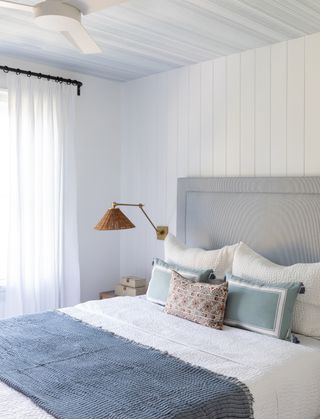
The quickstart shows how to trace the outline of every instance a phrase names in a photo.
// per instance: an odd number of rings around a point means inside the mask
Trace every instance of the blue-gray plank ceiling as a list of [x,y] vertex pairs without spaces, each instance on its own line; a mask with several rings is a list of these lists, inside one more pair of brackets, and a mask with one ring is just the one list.
[[[320,2],[316,0],[129,0],[120,5],[83,17],[83,23],[102,49],[103,53],[95,55],[83,55],[68,44],[60,34],[45,31],[34,25],[30,14],[0,8],[0,54],[35,60],[42,63],[118,81],[125,81],[168,70],[174,68],[223,56],[320,31]],[[33,5],[39,1],[29,0],[20,0],[26,4]]]

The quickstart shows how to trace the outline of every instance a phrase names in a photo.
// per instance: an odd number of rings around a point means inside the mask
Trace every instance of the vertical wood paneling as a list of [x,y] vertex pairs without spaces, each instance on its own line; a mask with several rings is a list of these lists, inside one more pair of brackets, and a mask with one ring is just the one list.
[[[127,103],[125,110],[128,114],[127,127],[124,131],[124,137],[128,140],[122,143],[123,156],[122,167],[122,178],[123,188],[121,192],[125,202],[145,202],[148,197],[146,192],[143,188],[142,178],[143,174],[142,170],[146,171],[146,167],[142,164],[148,157],[146,152],[145,139],[147,136],[147,125],[143,123],[147,116],[145,110],[148,104],[148,87],[147,80],[139,80],[131,83],[127,86],[125,99]],[[147,231],[146,232],[144,221],[135,208],[125,208],[124,211],[137,227],[136,229],[128,230],[123,231],[120,237],[121,247],[121,274],[129,274],[146,275],[147,266],[143,255],[146,249]],[[131,180],[135,182],[133,188]],[[135,246],[139,241],[139,247]],[[140,100],[136,101],[138,95]]]
[[316,175],[319,171],[320,141],[320,53],[320,33],[306,37],[305,54],[305,70],[306,74],[305,79],[305,86],[306,90],[305,95],[305,118],[305,175]]
[[[139,153],[141,159],[139,169],[140,186],[139,191],[139,198],[134,202],[141,202],[146,205],[146,209],[152,218],[156,217],[157,199],[156,183],[157,171],[157,166],[153,160],[153,156],[157,154],[157,137],[154,133],[154,130],[157,125],[157,117],[159,98],[159,92],[157,88],[160,82],[156,83],[152,77],[147,77],[144,92],[144,100],[140,103],[141,109],[140,121],[143,127],[142,135],[140,141]],[[134,223],[137,227],[134,232],[135,235],[142,234],[140,241],[141,245],[141,249],[138,253],[137,258],[138,266],[144,266],[140,268],[144,277],[147,273],[148,266],[145,265],[144,260],[152,260],[153,256],[154,242],[154,235],[151,227],[135,207],[134,219]],[[147,175],[148,177],[148,182],[144,182]]]
[[214,61],[214,88],[213,107],[214,111],[213,116],[213,158],[214,176],[226,176],[226,108],[227,104],[226,99],[226,58],[223,57]]
[[271,176],[285,176],[287,172],[286,156],[287,152],[287,131],[286,127],[287,117],[287,42],[276,44],[271,47],[271,131],[271,153],[270,157],[271,169]]
[[[146,245],[145,247],[146,236],[144,228],[133,208],[126,208],[124,211],[137,227],[142,229],[143,237],[140,243],[141,248],[137,249],[135,245],[137,238],[137,229],[127,231],[120,239],[127,237],[127,254],[130,254],[133,264],[133,272],[144,275],[145,263],[140,267],[139,265],[141,261],[142,257],[141,253],[145,251]],[[134,153],[134,149],[135,145],[139,150],[142,146],[142,142],[145,137],[145,126],[142,122],[142,116],[144,113],[144,109],[146,101],[146,87],[144,87],[140,103],[136,104],[134,112],[136,116],[132,123],[131,129],[135,131],[135,135],[132,140],[130,154]],[[141,162],[135,160],[133,171],[129,176],[134,176],[141,185],[136,185],[136,187],[129,190],[129,195],[128,202],[138,202],[142,193],[141,184]],[[140,80],[134,85],[134,94],[137,95],[142,85]],[[145,159],[146,157],[143,152],[139,159]],[[126,266],[129,272],[130,267]],[[146,194],[144,198],[147,198]]]
[[237,54],[227,57],[227,79],[226,83],[227,87],[227,114],[226,137],[226,176],[240,176],[240,136],[241,132],[240,125],[240,105],[241,101],[240,96],[241,89],[240,76],[240,64],[241,54]]
[[[169,136],[172,130],[169,130],[168,105],[170,103],[174,103],[174,101],[169,100],[168,96],[171,90],[169,84],[169,73],[162,73],[159,77],[158,83],[155,79],[154,81],[156,85],[158,100],[157,105],[157,112],[156,145],[156,157],[150,156],[150,161],[157,166],[156,167],[154,190],[156,197],[156,207],[153,207],[154,214],[153,217],[157,224],[162,224],[168,219],[167,215],[168,203],[168,188],[167,175],[169,170],[172,166],[176,167],[176,162],[168,158],[168,150],[176,150],[176,136],[174,136],[175,140],[173,143],[169,142]],[[154,233],[151,229],[150,239],[155,249],[152,254],[160,254],[162,247],[161,243],[154,239]],[[173,174],[176,178],[176,173]]]
[[167,201],[166,216],[164,219],[169,225],[171,229],[175,230],[176,222],[175,212],[176,206],[177,184],[178,171],[177,167],[178,139],[179,102],[178,91],[178,73],[175,71],[168,73],[168,106],[167,110],[168,120],[168,133],[167,150],[169,150],[165,158],[162,162],[163,166],[167,161],[167,168],[166,183],[167,187],[166,200]]
[[241,176],[254,176],[255,168],[255,50],[250,50],[241,54],[241,131],[241,141],[240,172]]
[[304,176],[304,151],[305,129],[305,63],[304,59],[305,49],[305,39],[301,38],[288,42],[288,75],[287,86],[288,86],[287,97],[287,176]]
[[177,171],[178,177],[183,177],[187,176],[188,172],[188,158],[189,128],[188,130],[189,124],[188,102],[189,92],[189,67],[184,67],[184,68],[177,70],[178,82],[178,106],[179,110],[178,129],[178,136],[177,159]]
[[255,112],[255,176],[266,176],[270,175],[270,89],[270,47],[256,49],[256,73],[255,78],[256,82],[255,87],[255,105],[256,103]]
[[169,72],[161,74],[157,83],[156,82],[157,95],[156,132],[154,136],[156,139],[156,154],[154,158],[151,157],[156,168],[156,182],[157,208],[160,221],[167,218],[167,177],[168,167],[173,166],[172,161],[168,159],[168,150],[176,150],[176,137],[174,134],[175,141],[170,142],[169,138],[171,131],[169,130],[168,105],[172,103],[175,111],[174,101],[170,98],[168,96],[171,90],[169,84]]
[[201,176],[213,176],[213,61],[202,63],[201,68],[201,168],[200,172]]
[[[320,33],[306,37],[254,50],[187,67],[128,83],[124,86],[124,114],[122,176],[122,196],[124,200],[145,202],[156,223],[169,224],[171,232],[175,233],[177,177],[192,176],[227,176],[320,175]],[[138,228],[121,234],[121,272],[148,276],[151,270],[151,259],[155,256],[163,257],[163,243],[155,240],[154,235],[149,226],[137,211],[128,209],[127,213]]]
[[[121,118],[126,121],[122,128],[121,161],[122,168],[121,175],[121,197],[119,197],[119,201],[124,196],[130,198],[128,193],[130,185],[126,177],[127,175],[123,168],[127,166],[130,160],[129,157],[134,136],[132,129],[133,123],[135,116],[132,110],[134,103],[135,97],[133,93],[133,83],[129,83],[122,91],[122,113]],[[127,258],[128,251],[127,242],[124,238],[120,236],[120,275],[134,267],[132,261]]]
[[201,93],[201,64],[197,64],[189,67],[189,132],[188,155],[188,173],[191,176],[200,176],[201,170],[200,168],[201,164]]

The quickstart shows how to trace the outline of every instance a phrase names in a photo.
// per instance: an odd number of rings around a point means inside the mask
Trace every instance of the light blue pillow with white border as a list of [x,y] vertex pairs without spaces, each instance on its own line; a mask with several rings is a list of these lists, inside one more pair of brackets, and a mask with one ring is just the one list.
[[148,288],[146,296],[149,301],[162,305],[165,305],[167,300],[169,289],[172,273],[172,271],[175,271],[182,275],[183,277],[191,280],[195,282],[207,282],[215,278],[213,270],[203,270],[187,268],[174,264],[170,264],[165,262],[161,259],[155,258],[153,262],[153,267],[151,277]]
[[241,328],[274,337],[280,339],[291,340],[291,329],[294,306],[298,295],[303,284],[299,282],[294,282],[273,284],[258,280],[241,279],[230,274],[227,274],[228,287],[229,291],[226,306],[224,323],[227,325]]

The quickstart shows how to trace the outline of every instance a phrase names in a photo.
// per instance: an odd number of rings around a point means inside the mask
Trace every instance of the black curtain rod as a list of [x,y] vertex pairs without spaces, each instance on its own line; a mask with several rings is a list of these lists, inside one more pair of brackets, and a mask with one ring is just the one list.
[[16,75],[24,74],[28,76],[29,77],[36,77],[39,79],[44,78],[48,80],[53,80],[57,82],[58,83],[65,83],[69,85],[72,85],[77,86],[77,95],[80,96],[80,90],[83,84],[83,83],[77,80],[73,80],[55,76],[39,73],[34,72],[30,71],[22,70],[18,68],[14,68],[6,66],[0,66],[0,70],[3,70],[5,73],[12,72],[16,73]]

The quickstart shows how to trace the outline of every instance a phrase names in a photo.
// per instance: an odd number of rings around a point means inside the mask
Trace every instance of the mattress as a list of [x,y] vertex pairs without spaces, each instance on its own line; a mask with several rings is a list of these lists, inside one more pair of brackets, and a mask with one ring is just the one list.
[[[222,331],[211,329],[164,313],[163,308],[142,298],[118,297],[116,298],[89,302],[61,310],[63,312],[92,325],[100,327],[137,342],[169,353],[185,361],[227,376],[236,377],[248,386],[254,398],[254,418],[259,419],[313,419],[320,415],[320,351],[308,341],[298,345],[239,329],[227,327]],[[0,382],[0,417],[13,419],[22,418],[51,418],[48,414],[35,405],[27,398]]]

